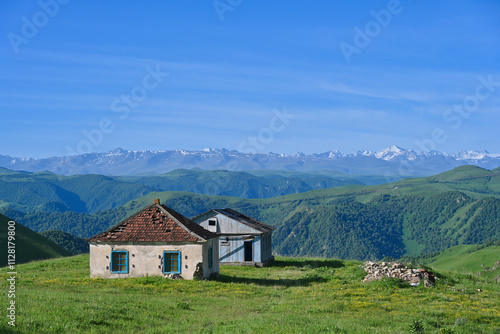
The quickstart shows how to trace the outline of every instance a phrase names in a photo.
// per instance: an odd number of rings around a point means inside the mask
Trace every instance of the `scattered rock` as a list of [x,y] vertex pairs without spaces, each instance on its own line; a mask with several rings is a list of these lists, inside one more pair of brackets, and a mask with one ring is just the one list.
[[423,278],[425,287],[430,287],[434,286],[435,280],[433,273],[423,269],[411,269],[398,262],[384,262],[380,263],[368,261],[364,264],[364,269],[367,274],[363,281],[365,282],[369,282],[381,279],[385,277],[399,279],[409,282],[411,286],[418,286]]
[[164,278],[166,278],[174,280],[183,279],[181,275],[179,274],[166,274],[165,273]]
[[[500,265],[500,260],[496,262],[493,267],[486,267],[482,270],[487,271],[495,271]],[[480,266],[483,267],[483,265]]]

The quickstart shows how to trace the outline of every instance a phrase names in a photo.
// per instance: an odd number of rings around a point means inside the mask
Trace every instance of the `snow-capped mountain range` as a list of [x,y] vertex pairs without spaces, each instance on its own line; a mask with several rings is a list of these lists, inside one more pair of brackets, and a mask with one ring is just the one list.
[[335,170],[342,173],[373,175],[385,175],[397,178],[416,176],[433,175],[463,165],[475,165],[489,169],[500,168],[500,154],[491,154],[486,151],[462,151],[455,154],[450,154],[436,151],[418,152],[401,148],[394,145],[381,151],[359,151],[353,154],[345,154],[339,151],[332,151],[312,154],[298,153],[291,155],[272,153],[246,153],[224,149],[206,149],[195,151],[180,150],[150,151],[130,151],[119,148],[108,152],[83,154],[74,156],[52,157],[39,159],[29,158],[18,158],[0,155],[0,167],[31,172],[47,171],[67,175],[94,173],[108,175],[159,174],[182,168],[188,169],[197,168],[208,170],[220,169],[233,171],[266,169],[271,170],[289,170],[302,171]]

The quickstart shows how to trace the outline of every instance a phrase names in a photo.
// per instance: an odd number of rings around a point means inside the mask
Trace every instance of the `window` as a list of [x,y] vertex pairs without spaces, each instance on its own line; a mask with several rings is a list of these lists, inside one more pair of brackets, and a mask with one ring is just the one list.
[[209,220],[208,224],[210,225],[208,226],[216,226],[216,220],[211,220],[213,219]]
[[213,266],[213,250],[211,246],[210,246],[208,250],[208,264],[209,270],[212,270]]
[[114,273],[128,273],[128,251],[112,251],[111,254],[111,272]]
[[181,252],[177,251],[165,251],[163,254],[163,273],[166,274],[180,274],[181,272]]

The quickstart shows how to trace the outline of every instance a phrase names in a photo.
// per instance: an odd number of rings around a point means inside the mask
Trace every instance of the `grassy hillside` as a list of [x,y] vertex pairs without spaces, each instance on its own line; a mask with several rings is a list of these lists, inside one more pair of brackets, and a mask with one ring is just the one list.
[[482,245],[458,245],[444,251],[437,255],[429,258],[423,259],[422,262],[429,266],[438,270],[452,271],[472,274],[473,276],[480,272],[480,276],[488,279],[492,279],[500,275],[500,264],[495,271],[485,270],[487,268],[493,268],[496,263],[500,262],[500,246],[496,245],[485,247]]
[[437,176],[405,180],[378,186],[348,186],[264,199],[245,200],[236,198],[215,196],[210,197],[180,192],[155,192],[127,203],[123,208],[128,216],[150,203],[156,198],[160,198],[162,202],[188,216],[193,216],[211,208],[230,206],[276,227],[273,237],[274,249],[278,254],[300,256],[306,255],[358,259],[380,259],[387,256],[398,258],[403,256],[440,251],[455,245],[482,243],[500,238],[500,193],[496,191],[500,182],[500,173],[473,166],[463,166]]
[[[261,199],[256,199],[246,202],[256,205],[262,203],[276,203],[290,201],[305,201],[312,200],[319,201],[319,203],[326,204],[333,199],[338,198],[352,198],[361,203],[368,203],[373,199],[382,195],[397,196],[407,196],[411,195],[424,196],[448,192],[459,191],[475,199],[479,199],[489,197],[500,199],[500,169],[491,171],[475,166],[462,166],[444,173],[429,177],[407,179],[381,185],[368,186],[358,185],[350,185],[339,187],[325,189],[321,189],[271,198]],[[147,204],[151,197],[162,195],[167,199],[187,195],[184,193],[170,193],[158,194],[161,192],[157,192],[134,200],[131,202],[141,205]],[[197,198],[204,198],[204,196],[193,196]],[[237,201],[237,199],[225,199],[231,201]],[[214,199],[224,199],[224,197],[217,197]],[[130,203],[125,206],[125,209],[129,206]]]
[[[15,240],[11,241],[15,243],[15,263],[25,263],[31,261],[65,256],[69,256],[70,253],[55,243],[20,224],[16,223],[15,226]],[[11,219],[1,214],[0,215],[0,244],[1,250],[0,267],[6,266],[8,262],[7,249],[8,251],[8,224]]]
[[403,180],[388,184],[376,186],[351,185],[263,199],[246,199],[223,196],[208,196],[184,192],[152,192],[129,202],[122,207],[93,215],[70,213],[28,213],[5,211],[35,231],[58,230],[69,232],[80,237],[89,237],[106,229],[148,205],[156,198],[160,198],[162,202],[188,217],[194,216],[212,208],[230,207],[270,224],[276,228],[273,234],[273,249],[280,255],[332,257],[347,259],[381,259],[385,257],[399,258],[406,255],[416,255],[437,252],[459,244],[481,244],[491,240],[500,239],[500,194],[497,190],[500,184],[500,173],[473,166],[462,166],[451,171],[431,177]]
[[208,195],[230,196],[244,198],[267,198],[289,194],[305,192],[310,190],[337,187],[352,184],[364,184],[354,178],[356,177],[339,179],[332,176],[308,173],[271,171],[262,170],[257,172],[249,171],[236,171],[214,170],[210,171],[180,169],[161,175],[135,178],[127,177],[118,178],[121,180],[144,185],[156,191],[184,191]]
[[[272,266],[264,268],[223,266],[219,278],[212,281],[194,281],[170,280],[159,277],[147,277],[127,279],[89,279],[89,255],[80,255],[67,258],[36,262],[18,266],[19,277],[16,283],[16,327],[8,327],[5,319],[0,322],[0,332],[5,333],[387,333],[409,333],[417,322],[424,327],[426,333],[495,333],[500,331],[500,313],[498,306],[500,287],[473,276],[448,273],[436,273],[440,278],[434,288],[410,287],[391,280],[368,283],[361,282],[364,275],[359,262],[329,259],[297,258],[279,258]],[[5,310],[8,302],[7,298],[1,298],[0,307]],[[0,273],[0,282],[6,282],[6,275],[3,269]]]
[[346,178],[342,180],[326,175],[301,173],[297,172],[287,175],[279,175],[274,172],[261,171],[260,175],[253,175],[245,172],[227,171],[178,170],[158,176],[128,177],[112,177],[100,175],[85,175],[63,176],[47,172],[32,173],[12,171],[1,167],[0,172],[0,210],[12,209],[26,213],[33,212],[64,212],[69,211],[81,213],[92,213],[112,209],[123,205],[129,201],[153,191],[186,191],[209,195],[221,195],[245,198],[265,198],[308,191],[317,189],[342,186],[348,184],[363,184],[357,180]]
[[86,213],[100,211],[121,205],[139,196],[144,195],[151,190],[141,185],[116,181],[112,178],[99,175],[92,175],[62,176],[47,172],[31,173],[10,171],[3,168],[0,172],[0,211],[9,208],[25,212],[39,211],[44,212],[62,212],[69,211]]

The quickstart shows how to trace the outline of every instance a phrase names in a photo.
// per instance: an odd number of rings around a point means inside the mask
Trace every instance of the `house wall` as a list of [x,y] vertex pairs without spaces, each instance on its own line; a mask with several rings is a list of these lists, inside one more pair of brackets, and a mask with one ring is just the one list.
[[[218,275],[219,271],[219,255],[218,257],[219,251],[219,238],[215,238],[209,240],[203,244],[203,250],[202,250],[204,258],[203,265],[203,272],[206,273],[205,278],[208,278],[212,273]],[[209,268],[209,258],[208,260],[209,252],[209,248],[212,247],[212,262],[213,266],[211,271]]]
[[262,262],[261,257],[260,236],[254,236],[249,239],[249,236],[241,237],[243,236],[227,236],[228,242],[226,245],[225,241],[226,236],[221,235],[219,247],[220,247],[220,256],[219,261],[222,263],[230,263],[245,262],[245,242],[252,242],[252,248],[253,252],[251,261],[256,262]]
[[[264,234],[260,231],[222,214],[211,211],[202,216],[197,217],[194,221],[206,229],[210,230],[220,235],[219,241],[220,257],[219,261],[222,263],[234,263],[245,262],[245,252],[244,245],[245,241],[252,241],[253,245],[253,262],[261,263],[266,261],[272,257],[272,248],[265,249],[262,239],[262,235],[269,235],[270,239],[271,231]],[[209,226],[209,220],[216,219],[216,227]],[[225,244],[225,238],[228,238],[229,243]]]
[[[181,271],[180,275],[185,279],[193,279],[198,263],[201,263],[203,267],[203,277],[207,278],[213,273],[218,274],[219,270],[218,251],[218,238],[214,238],[202,243],[194,244],[178,244],[146,243],[90,243],[90,276],[93,278],[97,277],[108,278],[116,278],[150,276],[163,276],[162,267],[162,257],[164,251],[181,251]],[[113,251],[128,251],[129,256],[128,267],[128,273],[120,274],[110,272],[111,252]],[[208,250],[211,245],[213,248],[213,268],[209,271],[208,264]]]
[[261,238],[260,242],[261,250],[261,256],[262,262],[268,261],[269,260],[273,257],[272,252],[272,232],[268,232],[260,236],[262,237]]
[[[195,222],[200,225],[206,229],[211,231],[215,233],[228,234],[261,234],[262,232],[240,222],[222,214],[211,211],[205,215],[197,218]],[[209,225],[209,219],[216,219],[216,229],[212,229]]]

